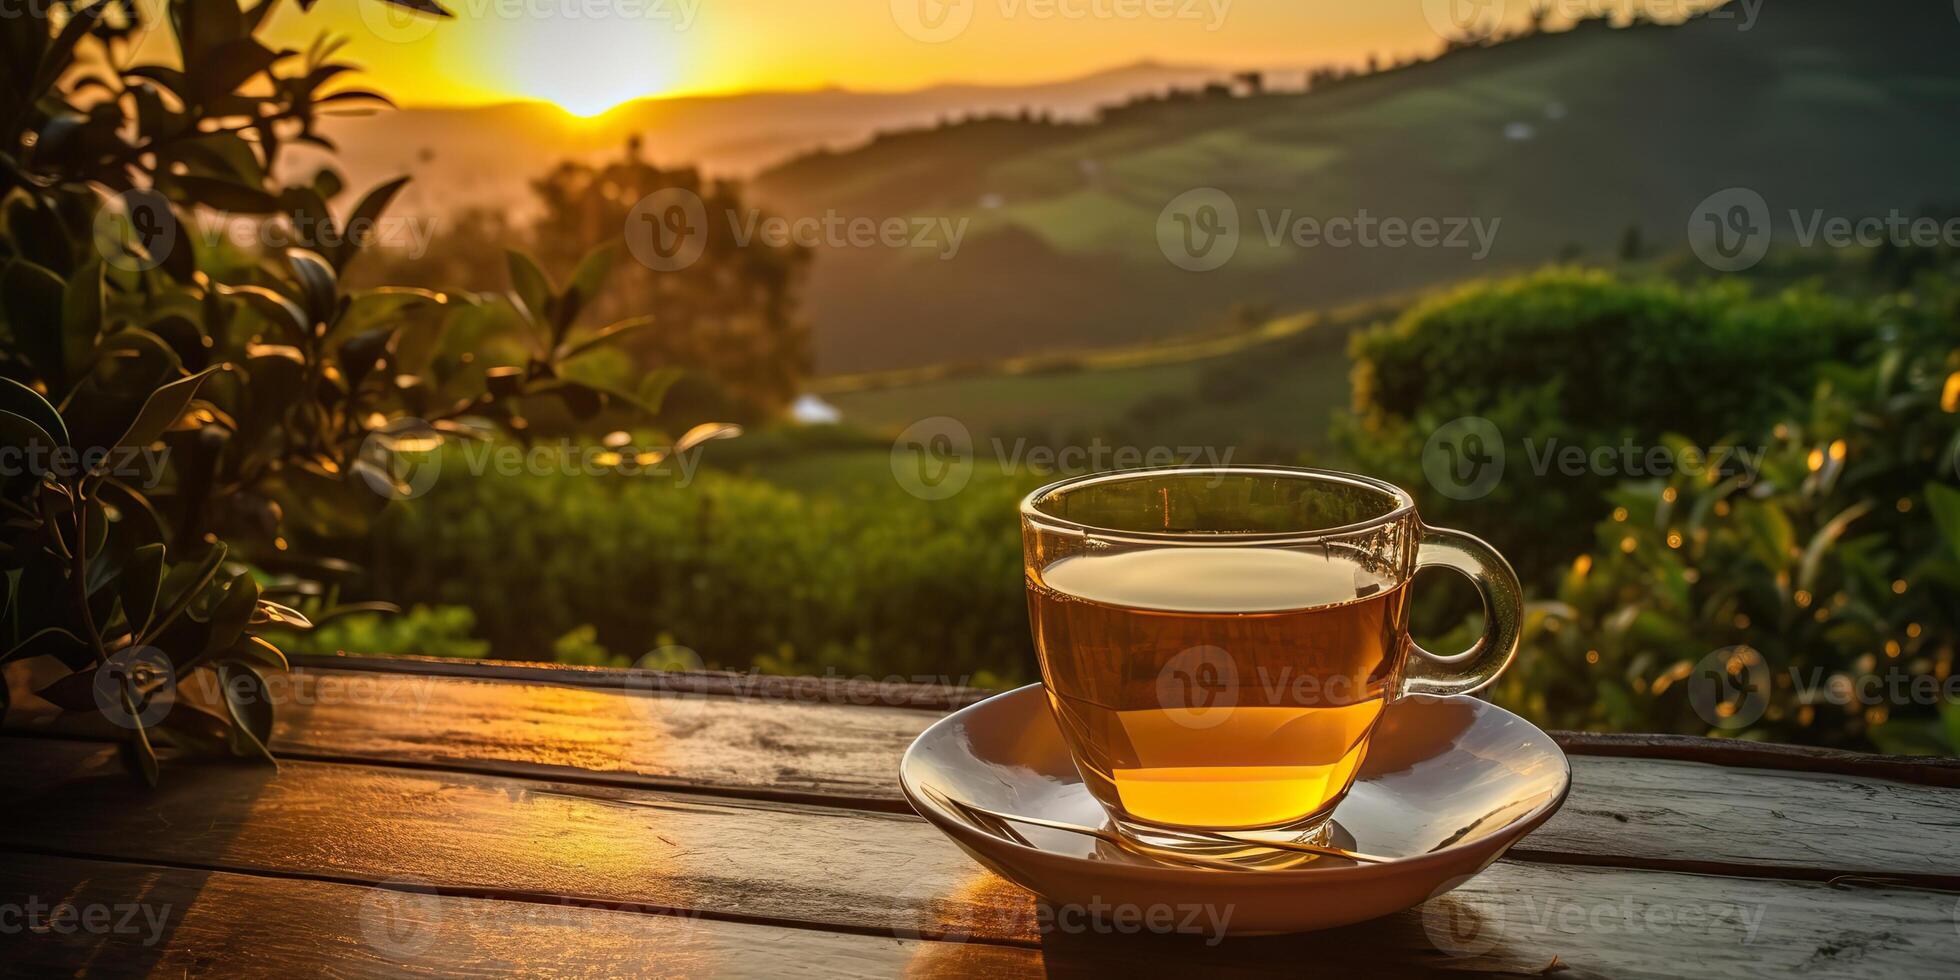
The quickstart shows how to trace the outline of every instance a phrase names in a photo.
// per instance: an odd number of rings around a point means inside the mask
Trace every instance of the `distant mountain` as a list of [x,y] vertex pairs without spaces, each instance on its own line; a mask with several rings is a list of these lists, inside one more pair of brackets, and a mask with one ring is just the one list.
[[[1225,77],[1229,72],[1210,67],[1143,62],[1072,79],[1021,86],[948,84],[907,92],[857,92],[841,89],[639,100],[594,119],[580,119],[544,103],[524,103],[458,108],[413,107],[366,116],[336,117],[322,129],[342,146],[339,163],[357,189],[406,173],[416,178],[398,207],[440,214],[471,203],[498,206],[529,203],[526,182],[565,158],[595,158],[616,154],[629,136],[640,135],[650,158],[663,165],[691,164],[718,175],[743,176],[812,149],[845,147],[862,142],[881,129],[927,125],[967,114],[1034,109],[1066,118],[1085,118],[1096,108],[1140,94],[1194,86]],[[317,168],[321,157],[300,155],[294,169]]]
[[[1593,22],[1298,92],[1156,101],[1106,113],[1097,124],[1052,125],[1001,119],[888,135],[855,149],[811,153],[758,175],[753,193],[787,216],[908,217],[965,228],[959,248],[822,247],[815,261],[808,295],[821,371],[848,372],[1134,342],[1216,322],[1236,302],[1287,311],[1491,273],[1568,254],[1609,259],[1630,236],[1652,249],[1686,251],[1689,219],[1714,193],[1739,186],[1761,194],[1778,237],[1788,239],[1815,215],[1852,218],[1960,204],[1960,23],[1951,4],[1906,0],[1768,0],[1752,17],[1711,17],[1672,27]],[[1464,223],[1464,247],[1302,247],[1289,239],[1297,221],[1364,217]],[[1223,267],[1198,273],[1171,263],[1165,250],[1211,241],[1224,213],[1165,209],[1187,191],[1216,188],[1238,212],[1237,252]]]

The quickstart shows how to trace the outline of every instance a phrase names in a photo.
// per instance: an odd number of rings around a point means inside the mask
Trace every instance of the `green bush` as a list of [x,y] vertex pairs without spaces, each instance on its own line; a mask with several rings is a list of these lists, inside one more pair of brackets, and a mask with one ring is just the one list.
[[441,479],[429,494],[398,506],[379,527],[372,566],[377,593],[407,601],[471,606],[497,658],[550,659],[555,651],[577,651],[580,662],[595,662],[596,648],[628,661],[669,644],[692,648],[709,667],[916,676],[1003,685],[1035,676],[1022,590],[1015,504],[1030,482],[977,471],[972,484],[950,500],[927,502],[905,495],[889,482],[807,495],[726,473],[700,472],[686,488],[670,477],[468,474],[464,448],[446,455]]
[[268,633],[268,638],[289,652],[320,655],[343,653],[396,652],[435,657],[482,658],[489,652],[488,642],[475,638],[476,614],[468,607],[418,605],[401,613],[364,612],[345,615],[319,625],[316,629],[303,633]]
[[[1530,578],[1537,579],[1588,545],[1586,528],[1605,513],[1604,495],[1618,481],[1615,475],[1568,476],[1554,468],[1539,476],[1530,464],[1549,445],[1654,447],[1669,432],[1712,446],[1733,433],[1753,433],[1800,406],[1823,365],[1848,359],[1873,333],[1865,307],[1800,289],[1758,298],[1737,280],[1701,286],[1622,282],[1605,272],[1555,267],[1512,279],[1476,282],[1420,304],[1389,325],[1358,334],[1353,341],[1355,416],[1336,436],[1359,469],[1392,479],[1421,496],[1426,517],[1485,533]],[[1465,415],[1488,418],[1503,432],[1507,462],[1504,477],[1487,497],[1462,503],[1431,492],[1422,470],[1424,445],[1436,428]]]
[[1532,606],[1523,654],[1499,687],[1499,698],[1548,725],[1616,730],[1724,732],[1752,737],[1898,752],[1959,751],[1960,706],[1943,697],[1960,631],[1960,352],[1954,347],[1952,304],[1909,294],[1876,310],[1887,336],[1850,365],[1829,368],[1808,411],[1772,426],[1764,439],[1770,450],[1757,478],[1671,479],[1624,483],[1606,499],[1615,512],[1594,529],[1595,546],[1569,566],[1552,600]]

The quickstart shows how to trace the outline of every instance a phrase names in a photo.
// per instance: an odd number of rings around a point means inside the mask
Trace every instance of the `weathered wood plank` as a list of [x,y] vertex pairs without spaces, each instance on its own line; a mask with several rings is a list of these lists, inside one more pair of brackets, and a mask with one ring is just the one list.
[[[16,791],[15,818],[0,825],[0,846],[17,850],[334,880],[344,883],[395,882],[476,898],[599,903],[766,925],[797,924],[878,936],[963,938],[990,944],[1037,945],[1068,962],[1091,961],[1134,946],[1119,920],[1079,932],[1047,930],[1031,896],[983,871],[917,818],[841,809],[461,774],[288,761],[279,771],[240,765],[179,765],[153,794],[132,783],[111,747],[44,739],[11,739],[0,774]],[[1168,961],[1314,963],[1333,967],[1538,972],[1556,960],[1575,976],[1784,975],[1805,970],[1845,976],[1947,975],[1957,961],[1952,894],[1889,888],[1834,888],[1816,883],[1526,864],[1506,861],[1429,906],[1335,934],[1267,940],[1228,939],[1203,953],[1205,936],[1166,937]],[[923,948],[907,968],[935,971],[945,943]],[[1202,910],[1198,928],[1231,910]]]
[[[583,687],[609,691],[649,691],[865,706],[878,705],[944,712],[979,701],[998,692],[955,683],[959,678],[941,677],[937,683],[906,683],[898,677],[886,679],[784,676],[726,672],[670,672],[503,661],[479,661],[417,656],[295,656],[294,664],[307,668],[402,675],[424,675]],[[1569,753],[1670,759],[1756,768],[1836,773],[1960,788],[1960,759],[1876,755],[1811,746],[1758,742],[1742,739],[1639,733],[1610,733],[1554,730],[1550,733]]]
[[[756,701],[401,674],[299,671],[281,712],[274,747],[317,758],[368,760],[556,778],[596,772],[622,784],[709,789],[722,792],[909,812],[896,787],[897,762],[912,738],[935,719],[929,713],[883,706],[848,707],[812,701]],[[1960,790],[1864,777],[1727,767],[1684,761],[1574,755],[1574,789],[1563,811],[1523,843],[1521,855],[1710,871],[1752,866],[1825,879],[1845,872],[1900,876],[1936,886],[1960,883],[1960,853],[1943,845],[1960,819]]]
[[[848,706],[810,699],[769,701],[673,693],[625,692],[597,687],[478,680],[400,672],[301,670],[275,679],[270,693],[280,703],[274,748],[292,757],[663,788],[909,813],[894,780],[899,759],[910,740],[936,717],[928,712],[882,705]],[[1687,761],[1609,756],[1573,756],[1575,788],[1564,809],[1520,846],[1519,857],[1567,862],[1828,879],[1843,874],[1876,875],[1941,887],[1960,885],[1960,853],[1942,845],[1960,821],[1960,789],[1853,776],[1719,766]]]
[[172,976],[331,976],[341,978],[550,976],[555,977],[745,977],[898,975],[916,961],[953,961],[962,975],[1017,978],[1040,971],[1038,951],[982,944],[926,949],[940,944],[565,905],[488,900],[342,884],[10,853],[0,863],[0,908],[19,909],[6,949],[5,971],[11,975]]

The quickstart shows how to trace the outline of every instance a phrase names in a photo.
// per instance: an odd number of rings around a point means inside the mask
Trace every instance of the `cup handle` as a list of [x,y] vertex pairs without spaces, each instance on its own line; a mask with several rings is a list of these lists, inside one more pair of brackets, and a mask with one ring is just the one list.
[[1404,694],[1454,695],[1471,693],[1491,683],[1512,659],[1518,649],[1523,610],[1520,581],[1509,563],[1489,544],[1467,533],[1422,525],[1416,568],[1448,568],[1472,580],[1482,599],[1485,623],[1483,635],[1466,651],[1452,655],[1433,654],[1410,640],[1411,657],[1405,662],[1400,690]]

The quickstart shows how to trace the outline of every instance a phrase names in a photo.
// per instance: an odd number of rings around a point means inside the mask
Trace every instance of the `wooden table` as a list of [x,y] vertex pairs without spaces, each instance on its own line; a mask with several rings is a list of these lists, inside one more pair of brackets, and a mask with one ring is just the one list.
[[1424,907],[1337,932],[1270,938],[1124,934],[1136,922],[1044,915],[1031,895],[981,869],[905,806],[893,782],[897,760],[910,739],[942,712],[980,693],[838,682],[338,658],[313,661],[278,684],[280,765],[169,762],[156,792],[129,779],[116,745],[84,735],[12,730],[3,735],[8,798],[0,873],[0,972],[185,975],[640,974],[1021,976],[1035,973],[1362,976],[1416,973],[1579,976],[1954,976],[1960,969],[1960,765],[1674,737],[1566,735],[1576,783],[1561,813],[1479,877]]

